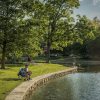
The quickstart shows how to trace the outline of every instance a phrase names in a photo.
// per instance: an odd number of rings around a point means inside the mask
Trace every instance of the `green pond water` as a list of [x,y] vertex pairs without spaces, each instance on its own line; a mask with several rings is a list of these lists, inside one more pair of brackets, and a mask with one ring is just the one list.
[[31,99],[32,100],[100,100],[100,70],[99,72],[100,67],[93,67],[89,68],[89,66],[85,72],[80,72],[72,74],[67,75],[58,79],[56,79],[52,81],[51,81],[45,85],[42,85],[44,86],[39,87],[33,95]]

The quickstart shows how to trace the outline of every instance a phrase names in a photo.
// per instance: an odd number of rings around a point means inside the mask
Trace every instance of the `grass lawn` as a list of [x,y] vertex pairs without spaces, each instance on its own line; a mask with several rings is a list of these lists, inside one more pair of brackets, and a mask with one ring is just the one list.
[[[4,100],[7,94],[8,96],[9,92],[13,91],[11,90],[13,89],[17,86],[22,82],[25,81],[23,79],[21,80],[18,79],[17,74],[20,68],[21,67],[25,67],[23,65],[19,66],[21,65],[16,66],[18,65],[14,66],[16,65],[8,65],[5,70],[1,70],[0,68],[0,100]],[[56,64],[50,64],[40,63],[38,64],[29,66],[29,70],[33,71],[32,72],[32,77],[34,77],[45,74],[61,70],[67,69],[70,67],[66,67],[62,65]]]

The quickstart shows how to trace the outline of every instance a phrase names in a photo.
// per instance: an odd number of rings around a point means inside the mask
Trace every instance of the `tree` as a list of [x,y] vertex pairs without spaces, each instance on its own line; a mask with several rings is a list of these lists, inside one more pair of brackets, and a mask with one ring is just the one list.
[[39,3],[38,2],[39,7],[37,11],[33,14],[35,14],[37,19],[39,19],[40,23],[39,25],[40,25],[39,29],[42,30],[43,35],[44,39],[44,42],[46,42],[47,50],[47,62],[49,62],[50,56],[50,49],[61,49],[69,43],[71,42],[69,38],[66,36],[70,33],[71,33],[72,24],[73,18],[71,16],[73,9],[74,8],[79,6],[79,1],[77,0],[44,0]]
[[[95,39],[94,40],[89,42],[87,46],[88,47],[89,55],[91,55],[91,57],[95,59],[96,58],[100,57],[100,53],[99,52],[100,48],[99,43],[100,45],[100,20],[96,17],[94,17],[92,21],[92,23],[94,27],[95,30],[94,31]],[[94,53],[94,51],[95,51],[95,52]]]
[[38,45],[39,45],[38,39],[36,38],[32,39],[32,38],[37,35],[36,34],[33,30],[35,30],[31,27],[33,26],[33,22],[31,21],[31,17],[35,8],[33,7],[35,3],[35,0],[0,0],[0,51],[2,55],[1,60],[1,68],[4,69],[5,67],[5,57],[7,57],[7,55],[12,53],[17,54],[19,53],[17,52],[23,53],[21,54],[26,53],[27,53],[38,50],[39,49]]
[[76,37],[80,38],[82,42],[85,42],[95,38],[95,33],[94,35],[95,31],[94,33],[95,29],[93,23],[92,25],[92,20],[88,19],[85,15],[83,16],[78,15],[77,17],[78,17],[77,21],[75,25],[75,33]]
[[74,33],[73,31],[74,35],[72,36],[74,36],[73,40],[74,39],[73,41],[77,42],[73,44],[75,45],[72,47],[76,47],[78,42],[79,44],[80,42],[79,54],[80,52],[82,56],[87,56],[88,54],[88,44],[95,39],[98,35],[97,36],[98,32],[97,31],[98,27],[97,29],[98,26],[96,20],[95,22],[96,18],[95,20],[91,20],[84,15],[84,16],[77,15],[77,19],[76,23],[74,27]]

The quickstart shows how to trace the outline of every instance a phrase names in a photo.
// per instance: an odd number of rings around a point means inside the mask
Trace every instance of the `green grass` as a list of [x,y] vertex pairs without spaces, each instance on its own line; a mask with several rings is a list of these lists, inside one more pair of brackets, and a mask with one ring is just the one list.
[[[17,74],[20,68],[21,67],[25,67],[22,65],[17,66],[19,65],[15,66],[16,65],[8,65],[5,70],[0,70],[0,100],[4,100],[7,95],[17,86],[22,82],[25,81],[23,79],[21,80],[18,79]],[[32,77],[34,77],[45,74],[58,71],[61,70],[67,69],[69,68],[62,65],[56,64],[48,64],[40,63],[42,64],[38,64],[29,66],[29,70],[33,71],[32,72]]]

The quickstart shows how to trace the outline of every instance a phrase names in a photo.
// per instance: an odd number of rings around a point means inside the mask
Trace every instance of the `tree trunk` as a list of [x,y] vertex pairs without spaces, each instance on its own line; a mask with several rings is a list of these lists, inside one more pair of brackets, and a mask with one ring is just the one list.
[[5,62],[6,50],[6,42],[4,42],[3,45],[2,54],[1,65],[1,69],[5,69]]
[[49,22],[48,30],[48,34],[47,47],[47,61],[45,62],[49,63],[50,61],[50,51],[52,40],[52,32],[53,34],[55,29],[54,25],[54,21],[53,23]]
[[47,61],[45,62],[49,63],[50,61],[50,48],[51,46],[49,41],[48,40],[47,47]]

